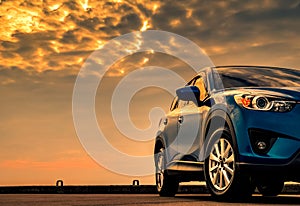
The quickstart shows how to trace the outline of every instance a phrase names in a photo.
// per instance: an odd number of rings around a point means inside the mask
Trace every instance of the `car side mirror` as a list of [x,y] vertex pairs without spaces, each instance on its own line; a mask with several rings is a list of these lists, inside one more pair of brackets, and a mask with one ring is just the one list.
[[198,106],[200,105],[200,101],[199,99],[200,95],[200,91],[198,87],[194,86],[185,86],[187,87],[180,88],[176,90],[176,93],[179,99],[185,101],[192,101]]

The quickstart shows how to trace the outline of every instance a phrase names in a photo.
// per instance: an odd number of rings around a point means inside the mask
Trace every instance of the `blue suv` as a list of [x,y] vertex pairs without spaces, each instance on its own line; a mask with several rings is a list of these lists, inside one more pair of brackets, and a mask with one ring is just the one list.
[[167,115],[161,119],[155,142],[154,156],[156,171],[156,183],[158,192],[162,196],[175,196],[180,182],[193,181],[205,181],[208,188],[213,196],[221,199],[250,197],[256,187],[263,196],[276,196],[282,191],[285,181],[300,181],[300,70],[273,67],[253,66],[220,66],[211,68],[205,68],[183,87],[178,89]]

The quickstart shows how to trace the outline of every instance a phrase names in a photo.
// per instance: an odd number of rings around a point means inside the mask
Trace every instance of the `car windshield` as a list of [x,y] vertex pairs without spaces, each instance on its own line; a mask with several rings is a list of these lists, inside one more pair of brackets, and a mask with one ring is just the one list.
[[[216,88],[221,89],[221,88],[244,87],[300,87],[300,70],[296,70],[280,68],[255,67],[254,67],[218,67],[214,69],[214,77],[216,85]],[[220,83],[220,79],[223,85],[222,87]]]

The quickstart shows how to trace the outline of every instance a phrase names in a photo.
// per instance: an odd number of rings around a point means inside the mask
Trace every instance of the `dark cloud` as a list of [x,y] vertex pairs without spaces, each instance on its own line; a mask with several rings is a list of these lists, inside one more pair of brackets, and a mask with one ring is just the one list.
[[[153,18],[153,23],[156,28],[173,32],[189,38],[197,43],[217,62],[229,62],[234,63],[237,58],[240,64],[242,59],[246,63],[251,61],[254,65],[256,60],[261,63],[261,56],[276,56],[276,62],[283,66],[289,66],[292,61],[294,66],[298,61],[295,54],[300,51],[300,38],[298,34],[300,31],[300,12],[299,1],[282,1],[278,0],[268,1],[244,1],[230,0],[226,1],[204,0],[184,1],[168,1],[163,4],[158,13]],[[272,64],[272,58],[265,58],[265,64]],[[238,58],[241,54],[243,58]]]
[[59,66],[59,63],[55,61],[51,60],[48,62],[48,66],[51,67],[55,67]]
[[122,16],[120,23],[114,28],[120,30],[121,30],[122,33],[126,33],[131,31],[132,29],[137,30],[142,26],[142,24],[141,20],[137,14],[132,14],[134,13],[130,14],[129,14],[123,17]]
[[69,9],[74,10],[79,10],[80,8],[80,6],[75,2],[77,1],[73,1],[67,0],[68,1],[64,1],[63,5],[66,5]]
[[9,50],[13,50],[17,49],[17,45],[15,43],[8,41],[2,41],[1,45],[7,50],[5,51]]
[[103,19],[106,26],[112,26],[116,24],[118,20],[114,17],[106,17]]
[[92,18],[88,18],[77,22],[77,24],[80,28],[81,27],[85,28],[92,32],[96,30],[97,30],[98,25],[102,22],[98,19],[100,18],[94,17]]
[[[45,41],[54,40],[58,37],[56,37],[56,32],[54,31],[46,31],[42,32],[38,32],[28,33],[17,32],[11,36],[14,37],[19,40],[20,43],[24,43],[25,45],[25,42],[29,43],[39,43],[40,41],[44,42]],[[37,47],[41,45],[38,44],[37,46]]]
[[74,30],[70,30],[72,31],[68,31],[64,33],[62,39],[60,39],[61,44],[62,43],[71,44],[77,44],[78,42],[78,38],[75,33]]
[[38,49],[43,49],[41,50],[49,51],[53,50],[50,46],[50,41],[56,39],[56,34],[54,31],[48,32],[38,32],[27,34],[29,33],[16,33],[12,36],[17,39],[17,42],[13,43],[15,48],[16,48],[15,53],[23,57],[26,62],[26,60],[30,61],[30,59]]

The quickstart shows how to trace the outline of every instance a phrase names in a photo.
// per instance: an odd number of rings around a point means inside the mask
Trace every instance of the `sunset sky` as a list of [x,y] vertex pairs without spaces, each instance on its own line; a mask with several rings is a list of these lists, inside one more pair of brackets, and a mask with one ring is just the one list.
[[[73,123],[72,110],[72,99],[73,89],[77,75],[84,62],[93,51],[104,46],[111,39],[133,31],[161,30],[175,33],[194,41],[211,59],[215,65],[231,65],[235,64],[260,65],[300,68],[300,0],[171,0],[49,0],[0,0],[0,99],[0,185],[52,185],[59,179],[63,179],[66,184],[131,184],[133,179],[140,179],[141,184],[154,184],[154,176],[137,177],[115,174],[96,163],[85,151],[77,137]],[[127,57],[113,65],[103,78],[103,90],[96,95],[96,108],[98,121],[110,143],[125,153],[136,155],[152,154],[154,141],[136,142],[123,137],[115,126],[108,110],[113,89],[120,80],[128,73],[143,66],[162,66],[178,72],[187,80],[191,78],[193,74],[184,63],[177,59],[163,54],[141,53]],[[161,106],[166,112],[173,96],[154,88],[141,91],[135,95],[130,106],[131,119],[140,129],[149,126],[148,114],[152,107]]]

